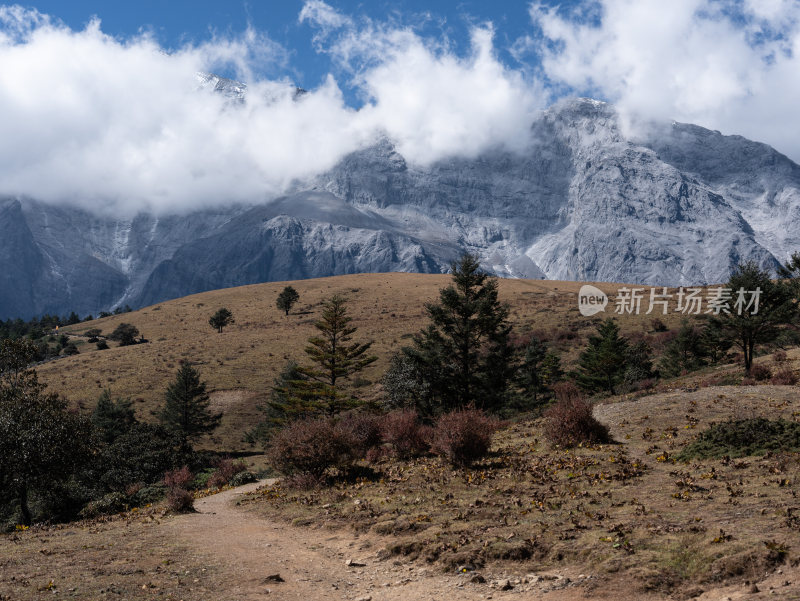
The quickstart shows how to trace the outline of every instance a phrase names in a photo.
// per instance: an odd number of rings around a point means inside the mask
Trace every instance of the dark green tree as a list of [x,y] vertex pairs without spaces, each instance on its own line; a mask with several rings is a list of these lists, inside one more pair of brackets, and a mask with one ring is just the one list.
[[137,422],[131,400],[119,398],[113,401],[110,392],[107,388],[101,395],[91,415],[91,420],[103,441],[109,443],[130,430]]
[[386,408],[391,409],[409,408],[417,405],[423,399],[427,397],[426,383],[419,380],[413,363],[405,353],[401,351],[394,354],[390,359],[389,366],[382,378],[382,382],[385,400],[384,404]]
[[713,365],[718,363],[724,359],[728,351],[732,347],[732,342],[718,324],[707,321],[702,328],[699,335],[701,344],[707,356],[708,361]]
[[232,313],[225,307],[221,308],[212,315],[209,320],[209,324],[220,333],[223,333],[223,328],[235,322]]
[[267,442],[275,430],[294,420],[303,418],[308,415],[316,413],[316,410],[294,396],[294,391],[297,386],[291,383],[307,380],[306,376],[298,370],[298,363],[290,359],[274,380],[269,400],[258,407],[263,416],[261,421],[252,429],[246,433],[245,440],[252,444],[259,442]]
[[578,384],[587,391],[606,391],[612,394],[616,394],[616,387],[622,382],[628,363],[629,341],[619,334],[619,327],[612,318],[608,318],[597,326],[597,335],[590,336],[587,348],[579,355],[577,379]]
[[432,415],[472,405],[485,410],[498,411],[509,401],[510,388],[516,369],[513,347],[508,339],[512,328],[508,322],[509,307],[498,300],[497,280],[482,271],[477,257],[466,253],[451,268],[453,283],[440,291],[440,302],[425,304],[431,324],[414,337],[414,347],[405,347],[403,351],[412,363],[419,381],[425,385],[426,397],[418,401],[417,408],[423,415]]
[[333,415],[341,411],[359,405],[358,400],[341,390],[341,382],[360,372],[375,361],[377,357],[368,355],[372,342],[361,343],[352,341],[357,328],[351,325],[352,318],[347,315],[346,302],[343,297],[336,295],[324,301],[321,319],[314,324],[320,334],[309,338],[304,352],[313,364],[309,366],[297,366],[295,371],[303,377],[289,381],[283,393],[285,399],[273,405],[273,410],[294,416],[306,416],[316,414]]
[[286,286],[277,298],[276,304],[278,309],[284,311],[287,317],[294,304],[299,300],[299,293],[291,286]]
[[705,365],[708,353],[703,341],[700,328],[687,319],[683,319],[680,327],[674,338],[667,344],[659,362],[659,369],[662,374],[670,377],[693,371]]
[[29,500],[32,492],[45,493],[65,482],[89,459],[94,447],[93,430],[88,420],[68,409],[67,403],[55,394],[47,393],[44,385],[40,384],[35,371],[26,367],[28,359],[36,349],[28,342],[6,340],[0,343],[0,490],[15,499],[19,507],[23,524],[29,525],[33,518]]
[[[773,281],[769,272],[761,268],[752,260],[735,268],[726,286],[732,293],[732,297],[726,304],[727,312],[723,311],[710,318],[710,323],[742,350],[745,372],[749,374],[753,361],[755,352],[758,347],[775,341],[786,327],[796,323],[798,314],[794,281]],[[754,299],[750,293],[758,291],[758,311],[754,312],[755,305],[747,306]],[[744,295],[745,302],[738,304],[740,292]]]
[[209,397],[206,391],[206,384],[200,380],[200,376],[197,370],[187,363],[178,370],[175,380],[169,385],[165,394],[165,404],[159,416],[161,423],[176,433],[184,450],[189,449],[196,438],[215,429],[219,425],[222,415],[218,413],[212,413],[209,408]]
[[125,323],[120,323],[108,337],[111,340],[119,342],[120,346],[126,346],[133,345],[137,343],[136,337],[139,336],[139,332],[138,328],[131,324]]
[[526,346],[523,360],[519,368],[519,382],[522,389],[524,404],[529,408],[535,408],[548,398],[551,391],[551,386],[563,377],[563,372],[561,368],[560,359],[556,354],[549,351],[546,343],[534,337]]

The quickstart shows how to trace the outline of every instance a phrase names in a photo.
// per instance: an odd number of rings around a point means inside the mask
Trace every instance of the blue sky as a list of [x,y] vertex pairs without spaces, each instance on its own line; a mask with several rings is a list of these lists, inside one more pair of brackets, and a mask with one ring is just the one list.
[[[422,165],[457,156],[471,158],[494,149],[531,153],[530,124],[542,111],[568,96],[591,96],[614,104],[625,136],[635,136],[652,123],[687,122],[764,142],[800,162],[800,0],[621,0],[464,2],[307,0],[261,1],[143,0],[137,1],[41,0],[29,5],[0,5],[0,192],[129,212],[144,209],[167,211],[278,196],[299,181],[326,171],[347,154],[387,137],[410,164]],[[242,80],[248,86],[244,101],[234,104],[201,83],[197,73],[212,72]],[[297,100],[294,85],[310,92]]]
[[[198,43],[215,35],[233,35],[243,32],[249,26],[265,33],[288,50],[290,62],[283,70],[267,69],[264,75],[273,76],[284,74],[306,88],[316,87],[329,72],[337,73],[338,69],[325,54],[316,51],[312,42],[314,28],[308,23],[300,23],[298,19],[305,0],[169,0],[114,1],[88,0],[41,0],[27,5],[59,18],[74,29],[84,28],[93,17],[100,18],[104,32],[114,36],[129,37],[144,31],[151,32],[164,47],[175,48],[189,42]],[[369,0],[360,2],[348,1],[331,2],[335,8],[346,14],[364,16],[378,20],[395,19],[428,35],[447,38],[461,54],[469,51],[469,27],[475,24],[491,21],[496,31],[498,57],[511,66],[518,63],[509,51],[515,41],[533,32],[528,2],[508,0],[490,2],[469,0],[454,2],[423,0]],[[359,104],[358,99],[348,92],[347,99],[352,104]],[[575,2],[556,2],[563,6],[570,6]]]

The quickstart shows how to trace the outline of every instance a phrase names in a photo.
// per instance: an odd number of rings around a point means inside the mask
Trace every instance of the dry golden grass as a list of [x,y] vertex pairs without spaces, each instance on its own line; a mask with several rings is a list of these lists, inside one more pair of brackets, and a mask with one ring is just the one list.
[[[450,572],[463,565],[486,566],[519,574],[557,569],[612,578],[627,575],[639,590],[630,599],[651,591],[693,598],[699,589],[762,580],[785,562],[800,561],[800,517],[797,509],[799,453],[790,453],[740,459],[675,462],[672,458],[700,431],[714,421],[744,416],[796,419],[800,416],[800,396],[795,386],[736,386],[672,392],[597,407],[596,415],[609,426],[615,443],[571,450],[553,449],[546,441],[543,420],[523,421],[497,433],[493,455],[469,469],[454,469],[431,457],[405,462],[386,460],[375,465],[376,477],[319,491],[293,491],[277,485],[254,495],[249,504],[261,513],[300,524],[353,529],[381,537],[387,555],[416,558]],[[800,583],[794,580],[778,593],[799,595]]]
[[[37,368],[42,381],[74,403],[90,408],[105,387],[115,396],[132,398],[139,418],[150,420],[162,402],[164,391],[183,360],[196,364],[212,395],[212,403],[225,412],[222,425],[204,445],[229,451],[246,450],[241,438],[259,417],[256,406],[268,396],[273,380],[290,358],[303,363],[307,338],[316,332],[313,324],[319,317],[321,301],[337,293],[346,296],[358,340],[374,340],[372,350],[380,359],[361,375],[371,383],[358,392],[367,399],[380,395],[379,381],[391,355],[410,341],[410,337],[426,325],[424,303],[438,300],[438,291],[450,283],[450,276],[395,273],[353,275],[289,282],[269,283],[207,292],[154,305],[135,312],[99,319],[62,329],[78,343],[79,355],[59,359]],[[500,298],[511,305],[512,320],[519,336],[557,331],[556,351],[562,352],[567,363],[574,358],[604,314],[591,318],[581,317],[577,307],[577,293],[582,283],[532,280],[499,280]],[[150,343],[99,351],[79,335],[95,327],[108,335],[122,322],[133,323]],[[276,297],[287,283],[298,289],[301,299],[287,318],[275,306]],[[219,334],[207,323],[210,316],[222,306],[231,310],[237,322]],[[625,315],[619,319],[624,332],[646,332],[654,315]],[[680,322],[680,315],[659,316],[672,328]],[[615,294],[618,284],[596,284],[609,294]]]

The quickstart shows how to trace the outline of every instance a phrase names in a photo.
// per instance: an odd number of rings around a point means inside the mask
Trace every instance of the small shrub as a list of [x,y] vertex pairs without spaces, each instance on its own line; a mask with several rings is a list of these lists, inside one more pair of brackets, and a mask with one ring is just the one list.
[[194,479],[192,483],[192,488],[199,490],[205,489],[209,487],[209,482],[215,472],[215,468],[206,468],[196,474]]
[[547,423],[545,435],[552,444],[564,447],[573,447],[582,443],[604,443],[610,441],[608,428],[593,417],[591,403],[587,401],[576,387],[569,383],[564,383],[562,387],[556,388],[557,402],[545,412],[545,418]]
[[229,458],[224,458],[219,461],[215,471],[208,481],[208,486],[214,488],[220,488],[230,483],[231,479],[237,474],[246,470],[246,466],[241,461],[235,462]]
[[170,510],[177,512],[190,512],[194,510],[194,499],[192,493],[182,488],[170,488],[167,493],[167,504]]
[[322,487],[325,482],[324,477],[305,472],[303,473],[297,473],[286,477],[284,481],[286,487],[291,489],[308,490],[313,490]]
[[657,318],[651,319],[651,327],[654,332],[664,332],[668,331],[668,328],[661,319]]
[[157,484],[141,487],[135,494],[130,497],[130,504],[134,506],[142,506],[155,503],[163,499],[166,493],[166,489],[163,485]]
[[97,350],[105,350],[109,349],[109,346],[105,340],[101,340],[96,343]]
[[719,458],[724,456],[737,457],[762,454],[768,451],[776,451],[792,452],[800,450],[800,423],[783,420],[768,420],[764,418],[753,418],[728,421],[712,425],[702,433],[676,457],[683,462],[695,459]]
[[178,470],[171,470],[165,473],[164,478],[164,484],[168,487],[167,496],[167,505],[172,511],[181,512],[193,511],[193,495],[186,489],[195,478],[187,466],[185,466]]
[[321,418],[299,420],[291,423],[273,436],[267,450],[267,455],[273,467],[286,476],[298,474],[310,474],[321,479],[329,468],[344,468],[352,462],[353,454],[349,438],[338,428],[333,420]]
[[750,377],[746,377],[741,380],[740,385],[743,386],[753,386],[757,384],[756,380]]
[[80,518],[91,518],[103,515],[117,513],[124,511],[127,507],[127,500],[126,496],[119,492],[112,492],[95,501],[88,503],[79,513]]
[[395,410],[385,415],[382,424],[382,435],[385,442],[390,444],[396,456],[401,459],[406,459],[424,454],[428,451],[431,434],[431,429],[420,422],[418,414],[412,410]]
[[472,408],[467,408],[442,415],[438,420],[433,432],[431,448],[433,452],[446,458],[451,464],[461,466],[469,465],[475,461],[484,457],[488,454],[494,432],[499,428],[499,421],[486,415],[483,411]]
[[231,487],[236,487],[255,482],[258,480],[257,476],[253,472],[247,471],[241,471],[236,474],[230,479],[229,483]]
[[187,488],[193,480],[193,476],[187,465],[180,469],[167,471],[164,475],[164,484],[169,488]]
[[351,412],[345,415],[338,423],[338,429],[349,439],[356,457],[361,458],[365,458],[370,449],[379,446],[382,442],[381,427],[383,419],[379,416],[362,413]]
[[798,381],[798,377],[789,367],[784,367],[775,373],[769,382],[774,385],[795,385]]
[[773,353],[772,358],[774,363],[779,364],[786,362],[788,359],[787,353],[783,350],[778,350]]
[[750,370],[749,377],[755,380],[760,382],[765,381],[770,379],[773,375],[771,370],[767,365],[761,364],[753,363]]

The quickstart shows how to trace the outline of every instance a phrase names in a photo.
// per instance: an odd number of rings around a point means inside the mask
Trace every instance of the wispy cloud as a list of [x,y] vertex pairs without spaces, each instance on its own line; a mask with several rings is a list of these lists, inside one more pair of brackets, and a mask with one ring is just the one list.
[[[573,89],[606,97],[632,116],[687,121],[768,142],[796,159],[800,158],[800,140],[796,135],[800,102],[800,3],[796,0],[672,0],[604,0],[581,4],[580,12],[565,12],[533,3],[530,13],[542,34],[538,46],[544,71],[551,80]],[[593,18],[586,18],[586,10],[592,11]]]
[[[297,99],[292,80],[259,78],[266,63],[283,73],[291,69],[289,51],[253,28],[237,36],[217,36],[204,43],[166,50],[147,34],[126,40],[107,36],[97,20],[82,30],[72,30],[54,18],[15,5],[0,9],[0,194],[30,195],[50,202],[71,202],[100,210],[173,212],[223,203],[266,200],[287,191],[296,182],[328,170],[346,154],[388,135],[410,163],[425,164],[450,156],[475,156],[495,146],[524,151],[534,114],[560,93],[591,93],[618,103],[626,113],[643,117],[689,121],[768,142],[800,159],[797,107],[800,103],[800,0],[604,0],[582,4],[582,12],[557,11],[538,4],[531,5],[531,33],[510,48],[522,65],[511,68],[498,59],[493,24],[473,24],[467,52],[456,52],[444,33],[428,37],[396,14],[384,21],[344,14],[321,0],[308,0],[297,18],[313,28],[315,49],[329,56],[338,76],[359,92],[364,104],[357,110],[347,105],[335,76]],[[236,102],[199,86],[196,72],[232,72],[249,85],[245,102]]]
[[[297,99],[292,81],[257,79],[255,66],[286,63],[286,50],[252,29],[237,37],[221,37],[168,52],[146,35],[121,41],[105,34],[98,20],[79,32],[32,10],[3,6],[0,17],[0,193],[27,195],[53,202],[71,202],[102,210],[132,212],[143,210],[169,212],[221,203],[258,201],[279,195],[297,181],[329,169],[345,154],[387,135],[395,140],[410,162],[426,163],[452,154],[473,155],[493,145],[522,146],[533,109],[543,104],[518,74],[505,68],[494,56],[490,26],[474,29],[470,56],[460,57],[406,29],[365,21],[359,25],[319,0],[305,5],[300,17],[318,29],[319,48],[354,66],[350,72],[368,102],[358,111],[347,106],[334,77]],[[239,103],[199,87],[196,72],[232,70],[248,84],[246,101]]]

